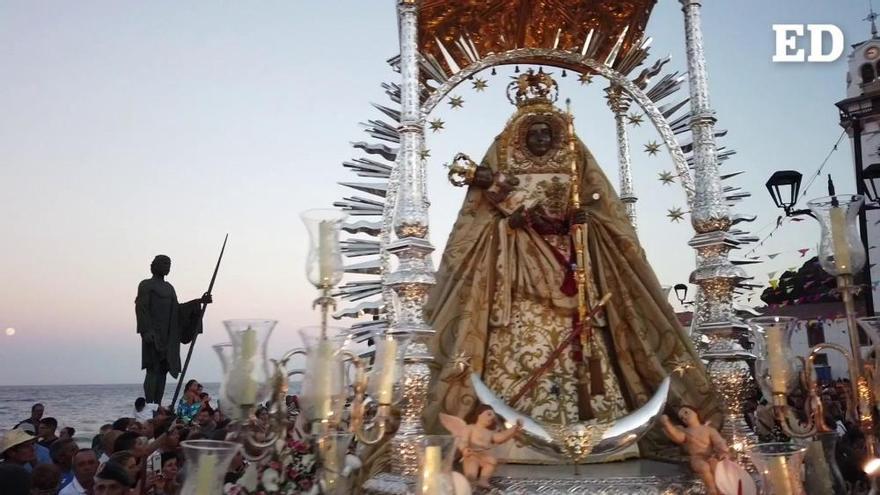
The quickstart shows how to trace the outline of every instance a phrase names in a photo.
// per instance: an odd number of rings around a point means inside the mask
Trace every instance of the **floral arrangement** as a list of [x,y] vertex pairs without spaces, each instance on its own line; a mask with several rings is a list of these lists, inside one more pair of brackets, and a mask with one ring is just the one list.
[[310,442],[294,439],[289,430],[287,437],[281,449],[276,451],[268,459],[255,463],[250,464],[240,479],[235,483],[228,483],[224,488],[224,495],[259,495],[276,494],[289,495],[307,493],[311,492],[316,482],[317,463]]

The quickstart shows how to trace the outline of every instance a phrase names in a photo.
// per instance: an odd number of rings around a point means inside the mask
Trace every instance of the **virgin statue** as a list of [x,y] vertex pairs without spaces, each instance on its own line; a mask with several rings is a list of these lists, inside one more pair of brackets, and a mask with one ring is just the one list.
[[[587,147],[569,131],[569,115],[554,106],[557,85],[548,74],[529,72],[512,82],[507,94],[518,108],[482,159],[460,182],[470,185],[448,242],[425,313],[437,334],[433,346],[436,364],[425,418],[429,429],[438,430],[435,421],[441,412],[464,418],[478,406],[470,380],[460,378],[463,359],[494,393],[512,407],[540,422],[555,424],[584,420],[608,421],[621,417],[645,403],[672,369],[685,370],[673,378],[668,403],[692,407],[702,417],[720,424],[720,405],[703,366],[668,302],[625,213],[625,208]],[[664,457],[670,444],[658,427],[622,457]],[[510,462],[545,463],[552,461],[522,444],[498,455]],[[582,241],[585,277],[578,283],[574,267],[576,241]],[[594,318],[582,326],[578,318],[579,285]],[[581,208],[573,208],[572,190],[577,185]],[[600,309],[600,301],[607,293],[607,303]]]

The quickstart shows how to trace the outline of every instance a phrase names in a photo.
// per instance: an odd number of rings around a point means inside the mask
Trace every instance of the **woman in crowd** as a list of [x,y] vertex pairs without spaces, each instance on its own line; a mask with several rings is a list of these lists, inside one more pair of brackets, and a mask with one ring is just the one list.
[[187,424],[191,423],[203,405],[199,393],[199,384],[197,380],[191,379],[186,383],[184,393],[177,405],[176,413],[179,419]]

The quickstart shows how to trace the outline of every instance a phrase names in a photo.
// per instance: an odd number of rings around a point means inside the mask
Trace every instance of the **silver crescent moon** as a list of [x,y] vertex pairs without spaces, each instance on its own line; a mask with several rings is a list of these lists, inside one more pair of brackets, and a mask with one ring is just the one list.
[[[595,444],[586,457],[582,458],[582,462],[599,462],[611,455],[635,443],[651,428],[661,414],[665,406],[670,386],[670,378],[666,376],[651,398],[643,406],[626,416],[603,423],[590,422],[570,423],[567,427],[577,427],[581,425],[600,426],[604,432],[600,440]],[[482,403],[491,406],[497,415],[503,419],[508,427],[521,420],[523,427],[520,439],[530,446],[544,453],[559,457],[564,457],[563,447],[541,423],[515,410],[498,397],[482,381],[478,374],[472,373],[470,377],[477,397]]]

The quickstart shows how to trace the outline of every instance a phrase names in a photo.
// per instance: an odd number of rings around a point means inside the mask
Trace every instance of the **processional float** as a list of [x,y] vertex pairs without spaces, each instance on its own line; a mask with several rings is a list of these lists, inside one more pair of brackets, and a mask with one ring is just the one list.
[[[314,252],[309,278],[321,292],[322,326],[305,336],[309,349],[291,351],[276,363],[271,379],[254,375],[266,337],[235,344],[237,355],[225,358],[229,364],[223,397],[233,399],[233,415],[245,426],[257,400],[275,394],[272,431],[258,435],[242,427],[239,439],[252,458],[266,456],[292,426],[279,406],[286,384],[290,364],[300,353],[307,356],[303,414],[321,439],[318,448],[323,465],[320,488],[329,493],[337,489],[349,434],[332,433],[340,423],[347,423],[364,446],[379,444],[389,434],[393,463],[371,465],[361,489],[377,493],[405,493],[426,478],[425,465],[432,450],[421,419],[427,396],[433,358],[428,345],[433,333],[422,312],[434,279],[429,232],[426,168],[425,126],[432,111],[458,85],[496,66],[521,64],[556,67],[579,75],[584,82],[597,75],[608,81],[607,101],[616,125],[620,197],[634,226],[637,196],[633,186],[626,121],[629,108],[637,105],[654,125],[668,151],[689,206],[695,234],[688,244],[696,251],[696,267],[689,280],[699,287],[691,335],[725,404],[723,433],[742,465],[755,438],[744,420],[744,404],[755,388],[750,365],[756,360],[749,326],[737,317],[733,301],[734,292],[751,287],[741,266],[751,260],[730,260],[729,252],[757,239],[736,225],[754,220],[753,216],[730,214],[731,207],[750,194],[724,183],[740,172],[721,173],[718,166],[735,152],[716,146],[716,139],[727,133],[715,129],[716,119],[710,105],[698,0],[683,0],[688,75],[662,74],[668,57],[636,71],[648,59],[650,42],[643,32],[656,0],[599,1],[559,0],[551,5],[524,0],[397,0],[400,53],[388,61],[400,80],[382,85],[392,103],[372,105],[389,120],[369,119],[364,127],[374,141],[352,143],[364,155],[343,163],[360,178],[342,185],[359,192],[333,204],[345,214],[314,212],[310,221]],[[663,409],[668,379],[642,409],[609,424],[580,454],[600,456],[638,438]],[[566,449],[553,434],[509,407],[474,375],[472,379],[481,401],[491,404],[506,421],[523,420],[526,439],[558,454]],[[636,484],[666,491],[681,481],[641,478],[628,485],[616,481],[556,480],[554,488],[571,493],[630,493]],[[334,319],[371,317],[370,321],[353,324],[343,337],[346,343],[375,343],[360,354],[345,349],[341,341],[329,345],[328,318],[337,298],[356,304],[331,313]],[[234,340],[271,322],[229,322]],[[357,370],[351,393],[344,386],[343,362]],[[688,80],[689,98],[663,104]],[[343,267],[341,258],[366,259]],[[344,273],[360,276],[340,285]],[[340,229],[352,236],[338,244]],[[350,418],[345,418],[345,402],[350,401]],[[268,388],[255,388],[257,383],[272,383]]]
[[428,388],[430,355],[427,344],[433,332],[424,321],[422,309],[434,280],[430,254],[425,176],[427,161],[424,133],[430,112],[458,85],[495,66],[520,64],[545,65],[571,71],[586,80],[598,75],[608,80],[607,99],[617,127],[620,197],[634,226],[637,196],[633,188],[626,120],[628,108],[637,104],[653,123],[669,152],[690,208],[695,235],[689,244],[697,251],[696,268],[690,280],[699,286],[693,325],[693,335],[726,402],[724,433],[742,458],[753,437],[744,420],[743,404],[753,386],[749,363],[756,358],[748,349],[748,326],[736,317],[732,302],[733,291],[748,284],[744,271],[728,258],[729,251],[757,239],[734,225],[755,217],[731,215],[728,208],[749,194],[723,183],[739,172],[721,174],[718,166],[735,152],[717,147],[714,140],[727,132],[714,130],[715,116],[710,107],[700,19],[700,2],[683,0],[691,98],[661,104],[682,87],[686,77],[677,73],[661,75],[668,57],[634,73],[648,59],[650,42],[643,33],[655,1],[600,2],[564,1],[538,7],[529,1],[485,2],[461,0],[401,0],[397,5],[401,54],[388,60],[401,79],[383,85],[392,103],[372,105],[389,120],[369,119],[363,126],[374,142],[352,143],[366,155],[343,163],[360,177],[379,181],[340,183],[372,197],[352,196],[333,204],[354,216],[375,219],[347,223],[342,229],[356,237],[343,243],[343,252],[349,258],[375,257],[346,267],[346,273],[374,275],[373,279],[345,283],[336,294],[358,305],[336,312],[336,318],[374,315],[374,321],[353,325],[351,337],[367,339],[373,330],[412,335],[406,356],[405,387],[401,426],[392,441],[396,461],[389,467],[394,476],[412,476],[416,469],[418,441],[424,433],[420,418]]

